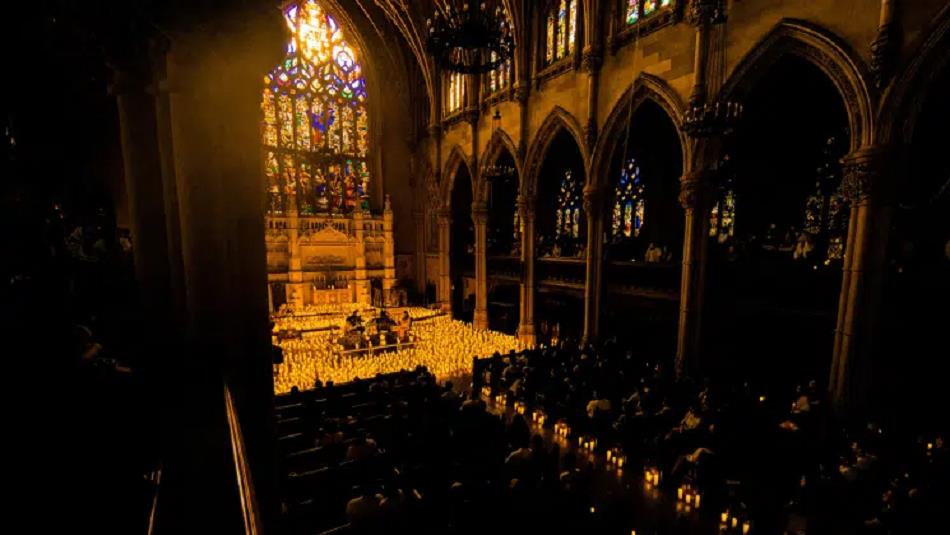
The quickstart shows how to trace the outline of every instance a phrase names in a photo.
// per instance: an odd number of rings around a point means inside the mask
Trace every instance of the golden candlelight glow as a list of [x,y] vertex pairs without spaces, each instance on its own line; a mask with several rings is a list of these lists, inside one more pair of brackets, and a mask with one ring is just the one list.
[[302,333],[302,337],[276,341],[283,351],[283,363],[274,365],[274,389],[277,394],[289,392],[294,385],[302,390],[312,387],[315,381],[342,383],[358,378],[371,378],[377,375],[413,369],[422,364],[440,380],[462,377],[471,373],[472,356],[485,357],[497,352],[504,354],[511,350],[520,351],[528,346],[514,337],[492,331],[476,330],[471,325],[443,316],[432,317],[432,310],[415,307],[406,309],[412,318],[429,318],[412,324],[416,343],[391,352],[373,355],[343,355],[335,339],[350,312],[365,307],[356,304],[307,306],[306,314],[288,315],[274,318],[276,332],[284,330],[307,331],[318,328],[337,327],[337,329]]

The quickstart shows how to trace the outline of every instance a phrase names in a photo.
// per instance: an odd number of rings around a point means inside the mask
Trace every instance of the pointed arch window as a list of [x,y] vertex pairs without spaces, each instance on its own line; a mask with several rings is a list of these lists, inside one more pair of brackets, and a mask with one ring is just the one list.
[[[488,93],[490,95],[508,88],[511,86],[512,70],[512,64],[510,58],[503,62],[495,69],[489,72],[487,81]],[[491,52],[491,60],[496,62],[497,56],[496,52]]]
[[292,36],[284,60],[265,76],[262,98],[263,126],[264,175],[268,197],[268,213],[278,215],[295,208],[302,214],[351,211],[358,206],[368,209],[370,174],[368,163],[369,140],[366,84],[356,52],[345,40],[342,28],[315,0],[308,0],[288,5],[284,11],[284,17]]
[[545,64],[549,65],[573,54],[575,49],[577,26],[577,0],[556,0],[549,2],[546,13],[545,54]]
[[465,99],[465,78],[463,74],[459,73],[450,73],[448,81],[448,85],[446,93],[446,109],[448,114],[455,113],[463,108]]
[[565,169],[559,188],[555,216],[555,237],[560,238],[580,239],[580,226],[583,215],[582,211],[581,186],[571,169]]
[[644,186],[641,176],[640,168],[635,158],[629,158],[623,168],[614,189],[614,201],[612,211],[612,236],[616,239],[639,237],[645,216],[645,209]]
[[624,0],[624,14],[626,24],[631,25],[650,18],[666,10],[671,10],[674,6],[674,0]]

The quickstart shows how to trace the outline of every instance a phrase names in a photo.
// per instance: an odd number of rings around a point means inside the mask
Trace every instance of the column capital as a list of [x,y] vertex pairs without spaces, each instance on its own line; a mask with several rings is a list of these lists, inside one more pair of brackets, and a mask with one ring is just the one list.
[[841,159],[842,171],[842,178],[841,189],[844,196],[850,203],[859,204],[867,201],[874,197],[879,197],[882,192],[882,178],[887,159],[887,151],[881,147],[865,147],[845,156]]
[[520,84],[513,88],[513,97],[519,104],[523,105],[527,102],[529,94],[529,85],[518,83]]
[[722,0],[690,0],[686,8],[685,17],[687,21],[693,26],[700,27],[725,22],[726,15]]
[[583,190],[583,199],[584,209],[588,214],[592,214],[595,210],[599,209],[604,199],[605,190],[602,186],[594,184],[586,184]]
[[471,206],[471,216],[474,223],[479,224],[487,224],[489,213],[487,203],[483,201],[474,201]]
[[690,172],[683,175],[680,180],[680,187],[679,200],[682,207],[686,210],[694,210],[699,208],[708,191],[711,182],[712,172],[708,170]]
[[602,52],[599,48],[589,47],[584,49],[582,56],[581,65],[585,72],[592,74],[599,72],[603,61],[603,56]]

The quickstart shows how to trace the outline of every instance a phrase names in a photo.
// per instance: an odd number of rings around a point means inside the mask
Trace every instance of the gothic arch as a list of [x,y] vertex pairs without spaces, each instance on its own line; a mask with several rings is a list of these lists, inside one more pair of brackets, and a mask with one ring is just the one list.
[[452,148],[446,163],[442,175],[443,179],[441,195],[442,206],[447,209],[454,209],[451,205],[451,198],[455,180],[460,169],[463,165],[469,174],[473,187],[475,183],[475,176],[472,172],[469,160],[460,146],[457,145]]
[[585,169],[585,174],[588,174],[590,159],[582,128],[576,118],[560,106],[556,106],[549,114],[540,126],[528,151],[523,168],[524,172],[521,177],[522,183],[521,190],[524,197],[532,197],[536,194],[537,188],[538,175],[550,144],[561,129],[565,130],[574,140],[581,154]]
[[893,143],[909,143],[924,105],[932,89],[934,79],[950,66],[950,56],[947,52],[950,48],[950,3],[941,10],[928,30],[924,39],[911,56],[911,60],[894,80],[883,97],[879,118],[877,136],[882,145]]
[[841,95],[848,117],[851,134],[850,144],[852,152],[861,147],[872,145],[875,136],[871,88],[867,66],[842,39],[824,28],[802,20],[786,19],[777,24],[737,65],[719,93],[721,99],[740,100],[749,93],[769,68],[785,55],[792,54],[812,63],[828,76]]
[[496,162],[501,155],[503,150],[507,149],[514,160],[516,172],[519,178],[522,176],[522,164],[517,155],[517,147],[507,132],[500,128],[496,128],[482,155],[479,159],[480,164],[477,178],[474,182],[475,194],[474,199],[482,201],[487,201],[488,191],[487,182],[484,177],[488,167]]
[[620,96],[606,120],[594,149],[589,179],[589,183],[598,187],[606,185],[609,181],[611,161],[618,144],[624,135],[628,121],[645,101],[649,100],[660,106],[675,126],[679,137],[680,147],[683,158],[683,170],[689,170],[689,154],[690,146],[680,127],[685,107],[679,96],[662,78],[642,72],[631,86]]

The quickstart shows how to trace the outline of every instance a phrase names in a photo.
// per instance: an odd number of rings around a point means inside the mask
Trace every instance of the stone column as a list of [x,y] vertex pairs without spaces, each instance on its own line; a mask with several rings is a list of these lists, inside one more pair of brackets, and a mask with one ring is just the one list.
[[881,289],[886,256],[887,235],[890,222],[890,211],[886,206],[883,179],[886,157],[882,149],[874,147],[862,149],[844,158],[842,187],[851,207],[835,336],[835,341],[829,383],[829,391],[835,407],[841,411],[859,407],[865,402],[870,384],[872,354],[876,321],[880,310]]
[[475,229],[475,277],[476,281],[475,306],[473,321],[475,329],[488,329],[487,290],[487,232],[488,212],[487,203],[475,200],[472,204],[472,218]]
[[681,177],[681,190],[679,199],[685,211],[685,229],[682,262],[679,315],[675,369],[677,377],[683,377],[697,371],[699,360],[702,306],[705,280],[708,221],[706,206],[708,185],[710,181],[709,172],[692,172]]
[[364,214],[361,208],[357,208],[353,213],[353,220],[354,236],[356,244],[355,273],[354,288],[355,292],[354,297],[356,303],[365,304],[371,304],[371,299],[370,282],[367,276],[365,252],[365,237]]
[[529,344],[536,343],[536,329],[534,316],[535,294],[535,276],[534,272],[535,262],[535,235],[534,231],[535,215],[535,200],[521,195],[518,201],[519,216],[521,227],[521,260],[522,268],[520,290],[520,307],[518,335],[521,340]]
[[169,305],[169,283],[168,244],[161,163],[158,147],[155,98],[146,91],[147,76],[139,73],[119,70],[114,73],[114,81],[109,90],[115,96],[118,109],[123,168],[129,204],[129,220],[133,246],[134,267],[143,309],[151,313],[154,319],[145,321],[143,326],[147,329],[157,319],[165,320]]
[[443,311],[450,313],[452,309],[451,294],[450,259],[450,250],[451,210],[443,208],[438,211],[439,239],[439,271],[438,300]]
[[596,341],[599,333],[599,320],[601,304],[602,285],[603,243],[603,193],[601,188],[589,185],[584,188],[584,207],[588,221],[587,230],[587,245],[584,305],[584,319],[583,342],[587,343]]
[[396,281],[395,253],[394,246],[393,224],[394,216],[389,195],[385,195],[383,219],[384,243],[384,269],[383,290],[385,303],[389,303],[390,295],[395,285]]
[[417,292],[421,295],[425,294],[427,278],[426,271],[426,247],[425,210],[420,208],[412,212],[413,221],[415,233],[415,280]]

